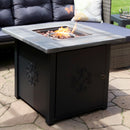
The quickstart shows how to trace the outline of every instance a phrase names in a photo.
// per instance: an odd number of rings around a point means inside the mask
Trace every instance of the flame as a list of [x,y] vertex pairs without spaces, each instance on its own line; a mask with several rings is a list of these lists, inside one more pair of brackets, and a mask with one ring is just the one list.
[[[77,26],[77,22],[76,22],[73,28],[71,33],[74,33],[75,29],[76,31]],[[78,21],[82,18],[80,17],[76,18],[78,19]]]
[[64,39],[69,38],[73,36],[75,35],[73,35],[77,27],[77,22],[76,22],[72,30],[68,27],[64,27],[66,28],[62,27],[58,28],[58,30],[54,31],[54,32],[53,36],[60,39]]
[[77,22],[76,22],[73,28],[71,33],[75,33],[73,32],[76,30],[77,26]]
[[[72,30],[68,27],[65,28],[61,27],[59,29],[55,31],[54,32],[53,36],[60,39],[63,39],[72,37],[77,27],[77,22],[76,22]],[[66,7],[65,9],[69,15],[72,11],[73,13],[73,6],[71,6],[68,8]],[[78,20],[80,20],[80,17],[78,17]]]
[[63,28],[64,27],[60,27],[58,30],[57,29],[53,35],[58,38],[62,39],[63,38],[70,38],[71,37],[70,32],[71,34],[71,31],[69,27]]
[[73,6],[71,6],[68,8],[66,7],[65,9],[69,15],[72,11],[73,13]]

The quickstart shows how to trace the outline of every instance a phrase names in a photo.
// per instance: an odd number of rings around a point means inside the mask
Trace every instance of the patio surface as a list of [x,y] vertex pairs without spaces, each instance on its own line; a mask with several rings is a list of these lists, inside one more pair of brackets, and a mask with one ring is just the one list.
[[108,107],[106,110],[97,111],[90,114],[86,114],[82,116],[66,120],[58,123],[50,127],[46,124],[44,118],[42,117],[25,103],[21,100],[17,100],[14,96],[14,69],[13,65],[9,65],[5,67],[0,67],[0,130],[130,130],[130,69],[120,70],[112,72],[110,74],[109,92]]

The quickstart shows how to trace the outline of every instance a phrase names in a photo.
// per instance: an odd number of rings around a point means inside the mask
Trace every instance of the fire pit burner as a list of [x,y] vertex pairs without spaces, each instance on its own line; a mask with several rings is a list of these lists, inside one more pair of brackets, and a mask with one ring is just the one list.
[[78,31],[75,29],[75,25],[74,28],[68,27],[69,26],[64,26],[62,27],[58,27],[52,28],[42,29],[32,30],[46,37],[52,38],[57,40],[60,39],[77,38],[76,37],[91,35],[90,34],[81,32],[82,31]]

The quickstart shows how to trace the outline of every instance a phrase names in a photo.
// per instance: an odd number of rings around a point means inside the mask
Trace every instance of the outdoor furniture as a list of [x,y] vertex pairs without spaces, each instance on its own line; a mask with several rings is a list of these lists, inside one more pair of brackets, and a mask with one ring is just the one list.
[[[130,55],[130,38],[128,38],[125,43],[117,45],[112,45],[111,48],[111,67],[109,68],[113,69],[116,68],[129,67],[130,65],[130,57],[129,59]],[[116,15],[111,15],[111,23],[116,22],[120,25],[118,26],[126,27],[126,25],[130,24],[130,19],[120,18],[120,15],[118,14],[114,14]],[[120,32],[116,29],[114,28],[112,29],[115,29],[115,33],[117,31],[118,34],[120,34],[128,36],[130,33],[130,31],[124,30],[123,28],[119,29],[120,31]]]
[[130,55],[130,29],[127,29],[123,27],[117,26],[111,25],[113,24],[101,23],[103,24],[99,23],[85,22],[81,22],[81,24],[84,24],[91,27],[102,30],[108,32],[112,33],[113,34],[124,36],[126,37],[126,41],[120,44],[115,44],[111,45],[111,50],[110,63],[110,67],[111,71],[113,69],[125,67],[129,67],[130,65],[130,57],[129,59]]
[[[129,66],[130,62],[129,61],[127,65],[123,60],[124,60],[124,55],[119,58],[123,65],[118,63],[118,56],[116,49],[120,47],[120,49],[129,49],[127,48],[129,47],[124,45],[129,44],[130,40],[130,36],[129,29],[119,27],[109,24],[110,20],[111,0],[103,0],[102,11],[104,23],[86,22],[80,22],[78,29],[81,33],[77,32],[82,36],[78,39],[53,40],[36,33],[36,29],[44,29],[48,30],[50,26],[51,29],[62,25],[61,21],[67,24],[64,26],[73,26],[68,22],[63,21],[70,21],[73,16],[73,10],[69,13],[65,9],[65,7],[69,8],[74,6],[73,0],[25,0],[1,0],[2,6],[0,6],[3,9],[2,14],[6,8],[6,13],[1,15],[4,16],[8,12],[7,17],[0,18],[1,26],[6,28],[1,28],[10,35],[4,34],[8,37],[14,40],[12,37],[15,37],[15,44],[16,49],[15,56],[15,73],[16,88],[15,90],[17,98],[21,98],[28,103],[43,115],[45,116],[48,124],[52,124],[56,121],[72,116],[97,109],[106,108],[107,104],[108,76],[109,77],[109,64],[111,61],[111,66],[110,68],[117,68]],[[109,63],[109,56],[111,55],[111,60]],[[129,51],[125,55],[129,55]],[[112,60],[114,56],[116,60]],[[4,18],[5,18],[6,22],[4,23]],[[30,25],[24,26],[27,24],[32,24]],[[110,53],[110,48],[112,49]],[[113,66],[112,64],[117,64]],[[13,26],[11,27],[7,27],[8,26]],[[0,38],[2,38],[1,34]],[[125,46],[124,48],[121,46]],[[125,59],[127,61],[129,59]],[[76,105],[81,104],[78,106]]]
[[123,27],[127,27],[125,26],[130,24],[130,19],[125,18],[121,18],[119,14],[113,14],[115,15],[111,15],[111,23],[114,24],[112,23],[117,22],[119,26]]
[[[73,12],[71,12],[68,14],[65,9],[66,6],[67,8],[74,5],[74,4],[73,0],[51,0],[53,1],[47,0],[34,0],[28,1],[20,0],[1,0],[1,4],[0,9],[1,9],[0,14],[0,49],[5,43],[7,47],[12,48],[13,46],[14,41],[12,37],[2,32],[1,33],[1,28],[4,27],[19,25],[32,24],[42,23],[46,22],[55,21],[62,21],[71,20],[71,19],[73,16]],[[122,43],[122,45],[112,45],[111,48],[111,58],[110,67],[111,69],[116,68],[126,67],[130,66],[130,62],[127,57],[129,57],[130,55],[130,51],[128,50],[129,46],[129,41],[125,41],[127,42]],[[109,25],[110,24],[104,24],[106,23],[110,23],[111,9],[111,0],[103,0],[102,9],[102,14],[104,23],[103,24],[93,23],[88,25],[98,28],[98,26],[100,27],[99,29],[103,30],[106,28],[111,32],[111,29],[116,27],[114,26],[108,29]],[[125,35],[125,33],[121,33],[121,30],[119,35]],[[117,31],[121,29],[117,27]],[[128,29],[126,29],[126,32],[128,32]],[[114,33],[116,34],[116,30]],[[126,33],[126,37],[128,36]],[[127,48],[125,47],[126,45],[127,47]]]
[[9,34],[16,39],[15,65],[15,69],[16,89],[15,88],[16,97],[22,99],[29,104],[42,115],[46,118],[46,120],[49,125],[63,119],[68,118],[84,113],[89,112],[100,109],[104,109],[107,107],[108,97],[108,90],[109,68],[110,49],[110,45],[123,42],[126,38],[124,37],[99,30],[90,27],[82,24],[77,24],[77,28],[74,34],[79,36],[66,39],[61,39],[51,38],[51,36],[46,37],[38,33],[39,31],[44,32],[57,29],[59,27],[66,27],[73,28],[75,24],[74,22],[49,22],[51,23],[38,24],[34,25],[22,26],[3,28],[3,31]]

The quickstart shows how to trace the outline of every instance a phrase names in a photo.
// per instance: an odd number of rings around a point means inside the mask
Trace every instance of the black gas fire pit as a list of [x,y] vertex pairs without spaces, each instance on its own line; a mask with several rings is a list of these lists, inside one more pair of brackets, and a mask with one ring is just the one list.
[[[33,25],[4,28],[3,30],[12,36],[16,38],[15,68],[16,88],[16,97],[22,99],[30,105],[45,117],[48,124],[52,124],[60,120],[95,110],[100,109],[105,109],[107,106],[108,80],[109,74],[109,58],[110,52],[109,48],[111,44],[120,42],[125,39],[120,36],[118,36],[92,28],[78,24],[73,30],[74,25],[75,26],[73,22],[52,22],[54,23],[39,24]],[[68,39],[64,36],[60,38],[53,35],[57,35],[56,30],[61,26],[64,28],[69,28],[70,30]]]

